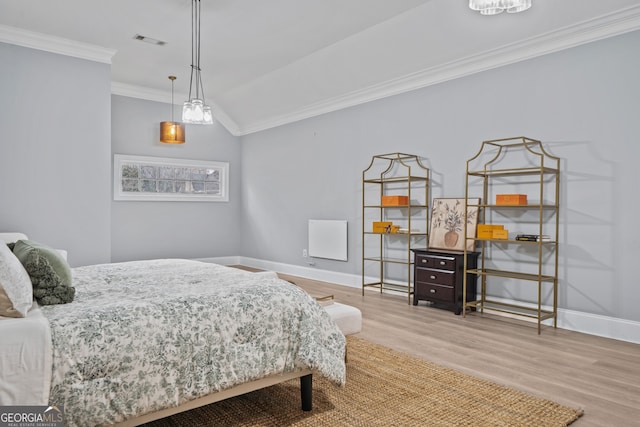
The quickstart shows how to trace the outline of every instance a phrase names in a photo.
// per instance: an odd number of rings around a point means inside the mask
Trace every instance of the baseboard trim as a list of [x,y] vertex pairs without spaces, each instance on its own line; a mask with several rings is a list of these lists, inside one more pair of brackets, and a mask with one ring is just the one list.
[[[559,308],[558,313],[557,326],[559,328],[617,340],[640,344],[640,322],[567,309]],[[247,257],[235,256],[233,257],[201,258],[201,261],[211,262],[224,265],[242,265],[258,269],[275,271],[280,273],[298,276],[314,280],[323,281],[360,289],[362,282],[361,276],[348,273],[343,273],[258,259]],[[516,302],[503,299],[504,302]],[[550,324],[547,320],[544,324]]]
[[241,257],[242,261],[242,265],[266,270],[270,270],[286,274],[289,274],[311,279],[333,283],[351,287],[361,288],[361,278],[359,275],[323,270],[316,268],[293,265],[245,257]]
[[245,265],[250,266],[242,263],[242,257],[238,256],[228,256],[224,257],[219,257],[201,258],[197,258],[193,260],[228,266],[233,265]]
[[583,312],[565,309],[560,309],[558,312],[558,327],[565,329],[608,338],[640,344],[640,322]]

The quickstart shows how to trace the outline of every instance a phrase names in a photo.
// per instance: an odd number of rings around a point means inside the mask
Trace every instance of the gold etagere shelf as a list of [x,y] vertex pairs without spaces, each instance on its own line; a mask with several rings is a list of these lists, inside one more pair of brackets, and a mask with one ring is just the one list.
[[[495,217],[512,218],[511,226],[524,227],[529,234],[539,237],[533,241],[516,240],[513,232],[508,237],[498,239],[468,235],[465,223],[465,236],[480,247],[479,268],[467,269],[465,248],[465,272],[480,276],[480,291],[476,300],[465,302],[463,313],[467,314],[473,310],[482,313],[486,310],[533,319],[537,322],[537,330],[540,335],[543,320],[553,319],[553,328],[557,327],[558,261],[558,252],[560,172],[560,159],[546,152],[540,141],[524,137],[484,141],[478,153],[467,161],[465,190],[466,208],[478,208],[478,224],[489,224]],[[530,190],[530,195],[539,199],[522,204],[502,204],[494,203],[497,188],[510,188],[516,191]],[[501,281],[503,288],[513,290],[512,294],[529,296],[525,301],[491,297],[488,289],[495,281]],[[532,217],[531,221],[516,220],[530,213]],[[526,283],[533,283],[538,287],[534,293]],[[463,301],[466,301],[466,274],[463,285],[464,295]],[[505,259],[499,259],[495,254],[510,254]],[[530,257],[522,262],[517,259],[524,254]],[[469,203],[480,196],[480,204]],[[513,167],[514,162],[523,167]],[[499,268],[506,264],[507,268]]]
[[[370,165],[362,172],[362,295],[367,287],[377,289],[381,292],[390,291],[406,294],[409,304],[413,294],[413,253],[410,251],[418,246],[426,247],[428,225],[429,177],[429,169],[422,165],[419,156],[403,153],[391,153],[373,156]],[[382,203],[383,196],[397,196],[406,197],[406,201],[393,205]],[[381,222],[393,223],[388,232],[376,232],[373,228],[373,222]]]

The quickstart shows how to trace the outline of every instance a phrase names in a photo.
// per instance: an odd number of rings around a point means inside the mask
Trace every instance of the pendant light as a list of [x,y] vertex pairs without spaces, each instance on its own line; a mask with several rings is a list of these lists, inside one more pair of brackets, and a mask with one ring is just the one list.
[[524,11],[530,8],[532,4],[532,0],[469,0],[469,8],[475,11],[479,11],[483,15],[495,15],[507,10],[507,13],[516,13]]
[[192,51],[191,76],[189,92],[189,100],[183,103],[182,122],[192,124],[213,124],[213,117],[211,107],[206,104],[205,99],[201,76],[200,59],[200,24],[201,4],[201,0],[192,0]]
[[181,144],[185,143],[185,129],[184,124],[174,121],[174,82],[177,78],[172,75],[168,77],[171,81],[172,86],[171,93],[171,122],[160,122],[160,142],[170,144]]

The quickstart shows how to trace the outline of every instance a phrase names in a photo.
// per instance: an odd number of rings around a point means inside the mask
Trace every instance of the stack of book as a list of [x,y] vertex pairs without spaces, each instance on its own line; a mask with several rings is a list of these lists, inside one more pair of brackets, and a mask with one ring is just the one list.
[[546,235],[528,234],[518,234],[515,239],[519,241],[530,241],[534,242],[547,241],[551,241],[550,236]]

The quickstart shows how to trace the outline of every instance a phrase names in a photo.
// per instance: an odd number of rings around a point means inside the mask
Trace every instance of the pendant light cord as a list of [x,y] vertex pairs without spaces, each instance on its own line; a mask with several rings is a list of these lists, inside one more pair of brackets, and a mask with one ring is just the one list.
[[205,102],[205,96],[202,82],[200,65],[201,25],[201,0],[192,0],[192,25],[191,42],[192,46],[191,57],[191,73],[189,91],[189,99],[192,100],[192,89],[194,82],[194,72],[195,74],[195,98],[200,100],[200,95],[202,95],[202,101]]
[[201,124],[213,124],[213,116],[211,107],[206,104],[201,72],[201,0],[192,0],[191,19],[192,28],[191,39],[192,44],[191,57],[191,71],[189,89],[189,98],[183,105],[182,121],[186,123]]
[[172,89],[171,96],[172,94],[171,101],[171,119],[172,123],[175,123],[174,116],[174,84],[175,78],[174,76],[170,76],[170,77],[172,84]]
[[[195,25],[195,4],[196,0],[192,0],[191,9],[191,21],[192,26],[191,39],[191,72],[189,90],[189,94],[188,99],[191,100],[192,98],[192,94],[193,78],[195,63],[194,59],[195,43],[195,30],[196,32]],[[196,94],[197,96],[197,89]]]
[[206,105],[204,90],[202,82],[200,65],[201,39],[201,0],[197,0],[198,2],[198,62],[198,77],[200,81],[198,86],[202,94],[202,100]]

